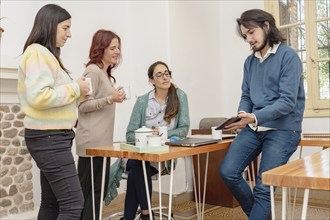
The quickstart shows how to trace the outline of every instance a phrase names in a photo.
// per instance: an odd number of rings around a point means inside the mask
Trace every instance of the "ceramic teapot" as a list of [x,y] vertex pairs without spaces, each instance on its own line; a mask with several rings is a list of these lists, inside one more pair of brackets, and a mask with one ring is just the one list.
[[135,131],[135,146],[140,147],[146,147],[147,145],[147,136],[152,135],[153,130],[148,128],[144,126],[136,130]]

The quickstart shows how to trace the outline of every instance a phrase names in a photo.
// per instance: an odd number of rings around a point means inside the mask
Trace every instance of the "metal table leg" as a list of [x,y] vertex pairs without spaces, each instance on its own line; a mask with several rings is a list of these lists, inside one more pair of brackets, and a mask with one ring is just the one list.
[[301,219],[304,220],[306,220],[307,213],[307,209],[309,196],[309,189],[305,189],[304,194],[303,207],[302,211],[302,215]]
[[271,204],[271,210],[272,220],[275,220],[275,209],[274,194],[274,186],[270,186],[270,190]]
[[107,157],[103,157],[103,164],[102,173],[101,188],[100,204],[99,219],[100,220],[102,220],[103,204],[104,187],[105,183],[105,177],[106,167]]
[[145,161],[142,161],[142,164],[144,176],[145,183],[146,193],[148,205],[149,214],[150,220],[153,220],[152,212],[151,207],[151,203],[150,199],[149,190],[147,176]]
[[94,184],[94,180],[93,165],[93,157],[90,157],[91,161],[90,159],[91,165],[91,177],[92,193],[92,200],[93,216],[93,220],[95,220],[95,199]]

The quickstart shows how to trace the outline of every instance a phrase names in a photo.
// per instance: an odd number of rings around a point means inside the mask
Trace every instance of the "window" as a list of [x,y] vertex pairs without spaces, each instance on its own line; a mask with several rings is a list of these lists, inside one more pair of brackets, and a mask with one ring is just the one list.
[[303,63],[303,71],[306,96],[306,100],[305,117],[319,117],[330,116],[330,86],[329,82],[330,62],[330,0],[265,0],[265,9],[274,15],[279,29],[287,40],[287,44],[296,50]]

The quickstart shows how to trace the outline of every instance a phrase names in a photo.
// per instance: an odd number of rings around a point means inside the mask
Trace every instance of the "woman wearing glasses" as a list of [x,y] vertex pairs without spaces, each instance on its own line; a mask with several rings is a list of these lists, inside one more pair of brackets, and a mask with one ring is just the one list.
[[[168,132],[168,137],[174,136],[185,137],[188,133],[190,122],[187,96],[183,91],[175,86],[171,81],[171,72],[165,62],[157,61],[150,66],[148,70],[148,75],[149,81],[155,88],[142,96],[138,97],[132,112],[129,124],[127,128],[126,136],[127,142],[135,142],[135,136],[134,131],[144,126],[150,128],[154,128],[154,132],[158,132],[157,127],[167,126]],[[141,219],[145,220],[149,219],[149,214],[146,193],[142,167],[142,162],[135,160],[128,160],[126,168],[128,172],[127,187],[125,203],[124,217],[121,219],[130,220],[134,220],[138,206],[141,208]],[[151,176],[159,172],[154,166],[150,166],[150,162],[146,162],[146,166],[150,198],[151,200],[152,185]]]

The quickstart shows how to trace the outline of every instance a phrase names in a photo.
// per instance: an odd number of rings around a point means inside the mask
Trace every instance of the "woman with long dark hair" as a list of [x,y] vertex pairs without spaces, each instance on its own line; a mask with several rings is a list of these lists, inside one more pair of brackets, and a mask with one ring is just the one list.
[[84,200],[73,156],[71,150],[72,146],[72,142],[75,136],[73,129],[77,119],[76,110],[77,101],[81,96],[86,97],[89,90],[88,83],[84,81],[84,76],[73,82],[66,69],[63,65],[60,59],[60,49],[71,36],[70,28],[71,26],[71,16],[67,11],[58,5],[49,4],[42,7],[37,13],[32,30],[24,46],[22,58],[19,65],[18,72],[18,93],[21,107],[25,115],[24,121],[25,131],[25,141],[28,149],[32,157],[40,170],[41,202],[38,215],[38,219],[42,220],[46,219],[53,220],[79,219],[83,208]]
[[[138,97],[132,112],[129,124],[127,128],[126,137],[127,142],[135,142],[135,136],[134,131],[143,126],[154,129],[154,132],[158,132],[156,128],[166,126],[168,131],[168,137],[176,136],[181,137],[186,137],[188,133],[190,124],[187,94],[184,91],[178,88],[171,82],[172,74],[165,62],[158,61],[149,66],[148,73],[149,82],[153,85],[154,89],[142,96]],[[126,169],[128,172],[127,187],[125,203],[124,217],[121,219],[134,220],[138,206],[141,208],[141,219],[146,220],[150,218],[148,208],[144,179],[143,177],[142,162],[137,160],[128,160]],[[150,162],[146,162],[146,166],[150,199],[151,197],[152,187],[151,176],[157,173],[157,169],[150,165]]]

